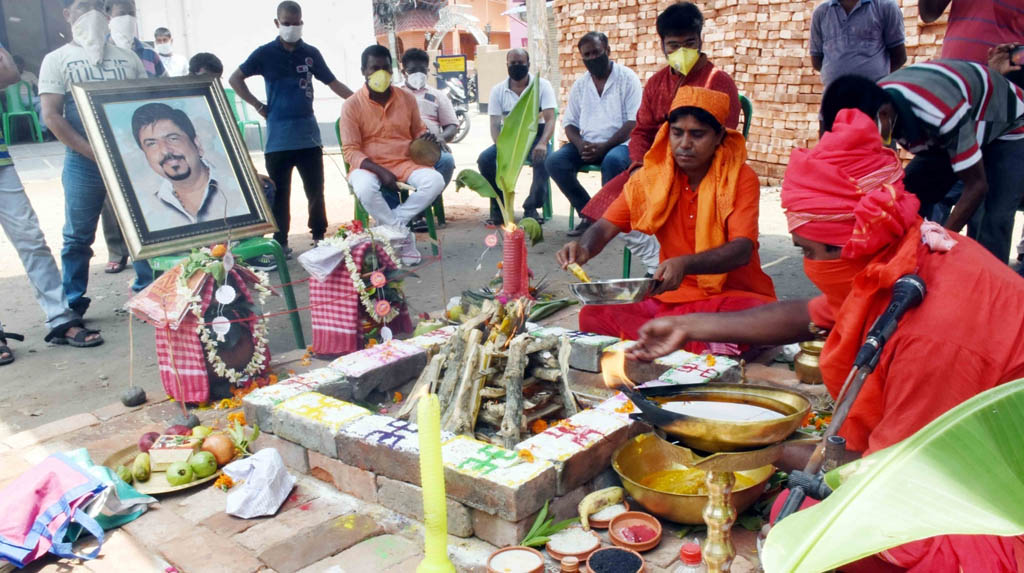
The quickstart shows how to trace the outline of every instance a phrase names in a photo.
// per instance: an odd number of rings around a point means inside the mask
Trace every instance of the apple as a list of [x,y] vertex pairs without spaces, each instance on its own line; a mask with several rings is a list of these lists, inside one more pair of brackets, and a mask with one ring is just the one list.
[[188,463],[194,474],[195,478],[200,479],[208,477],[217,471],[218,466],[216,458],[212,453],[205,451],[201,451],[194,454],[189,458]]
[[200,439],[205,438],[213,432],[212,428],[205,426],[200,425],[192,428],[191,434],[192,436]]
[[173,486],[185,485],[193,480],[193,471],[187,462],[175,462],[170,465],[166,471],[166,478],[168,483]]
[[148,452],[154,443],[159,437],[161,435],[157,432],[148,432],[140,437],[138,444],[139,450],[144,453]]

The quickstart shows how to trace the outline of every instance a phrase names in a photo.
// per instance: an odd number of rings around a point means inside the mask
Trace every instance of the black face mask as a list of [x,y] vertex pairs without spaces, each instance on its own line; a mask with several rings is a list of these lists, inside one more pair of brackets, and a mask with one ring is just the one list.
[[610,56],[606,53],[595,58],[583,60],[584,65],[591,75],[600,78],[607,76],[610,60]]
[[529,73],[529,64],[509,64],[507,69],[509,76],[512,80],[519,81],[527,77]]

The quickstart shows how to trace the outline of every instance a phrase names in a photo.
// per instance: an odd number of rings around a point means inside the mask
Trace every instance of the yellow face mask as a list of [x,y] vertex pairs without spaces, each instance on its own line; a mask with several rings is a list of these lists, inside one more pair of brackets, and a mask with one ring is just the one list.
[[367,80],[367,84],[370,89],[378,93],[383,93],[390,87],[392,79],[392,74],[385,70],[378,70],[369,76]]
[[670,67],[685,77],[690,72],[700,58],[700,51],[696,49],[688,48],[683,47],[668,55],[668,62]]

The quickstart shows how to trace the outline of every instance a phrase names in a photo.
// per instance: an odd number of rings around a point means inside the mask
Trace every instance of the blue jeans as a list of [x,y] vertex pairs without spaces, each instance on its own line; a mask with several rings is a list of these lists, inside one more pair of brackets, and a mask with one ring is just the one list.
[[[88,285],[90,261],[93,255],[92,247],[107,191],[95,162],[69,149],[66,154],[62,177],[65,199],[65,224],[63,230],[63,247],[61,253],[63,276],[63,284],[69,306],[83,315],[91,300],[85,296]],[[154,280],[152,271],[147,261],[133,261],[137,279],[132,286],[133,291],[139,292]]]
[[[546,169],[552,178],[577,212],[581,212],[591,198],[578,179],[578,171],[587,164],[574,144],[568,143],[554,153],[549,155],[545,163]],[[620,144],[607,152],[600,162],[602,177],[602,186],[627,169],[631,163],[627,144]]]
[[[968,234],[1002,261],[1006,262],[1010,255],[1015,214],[1024,193],[1024,186],[1020,183],[1024,178],[1024,140],[1006,141],[997,140],[982,147],[982,157],[989,189],[983,203],[972,217],[968,227]],[[962,186],[952,169],[947,152],[940,150],[928,150],[915,156],[907,167],[904,182],[907,190],[917,195],[921,202],[920,215],[932,216],[934,207],[941,204],[949,191]]]

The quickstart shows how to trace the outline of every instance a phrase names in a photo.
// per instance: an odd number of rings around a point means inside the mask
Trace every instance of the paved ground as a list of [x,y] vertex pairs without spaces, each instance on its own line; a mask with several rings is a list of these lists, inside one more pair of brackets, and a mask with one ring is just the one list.
[[[130,269],[116,276],[102,273],[108,255],[101,236],[95,247],[89,292],[94,301],[88,316],[90,327],[102,329],[107,344],[94,350],[47,346],[42,340],[45,333],[42,317],[12,246],[0,235],[0,318],[8,330],[25,334],[29,340],[13,344],[18,361],[0,369],[0,437],[78,413],[91,411],[115,400],[131,378],[153,397],[161,396],[151,327],[138,321],[131,321],[120,309],[129,298]],[[484,253],[486,201],[468,191],[456,192],[452,186],[444,193],[449,225],[440,233],[444,262],[430,264],[418,271],[418,277],[405,281],[412,312],[437,312],[446,300],[466,288],[483,284],[494,274],[500,253],[496,248]],[[55,143],[13,146],[12,153],[53,251],[59,252],[63,219],[63,191],[59,181],[64,147]],[[776,189],[764,189],[761,204],[761,259],[781,298],[797,298],[815,294],[815,289],[803,275],[800,256],[788,236]],[[569,203],[554,189],[555,219],[545,226],[545,242],[530,249],[530,264],[539,277],[551,273],[554,289],[567,295],[567,277],[558,269],[552,254],[567,241]],[[336,225],[353,217],[353,203],[342,174],[343,164],[337,148],[328,148],[325,163],[329,221]],[[476,116],[468,139],[453,147],[458,169],[475,168],[476,156],[490,143],[485,116]],[[615,243],[590,265],[592,277],[615,278],[621,271],[622,243]],[[298,187],[293,192],[293,227],[290,242],[300,253],[310,247],[310,238],[302,224],[306,202]],[[271,319],[271,349],[274,354],[295,348],[287,318]],[[575,310],[569,309],[552,321],[575,326]],[[585,174],[584,183],[593,193],[601,185],[597,174]],[[289,266],[294,280],[307,276],[294,259]],[[530,180],[526,169],[519,184],[520,201]],[[309,302],[306,289],[296,289],[300,307]],[[283,309],[282,299],[271,300],[270,311]],[[262,154],[252,154],[257,169],[262,170]],[[308,314],[302,316],[308,341],[310,336]],[[634,274],[642,274],[644,270],[634,263]]]

